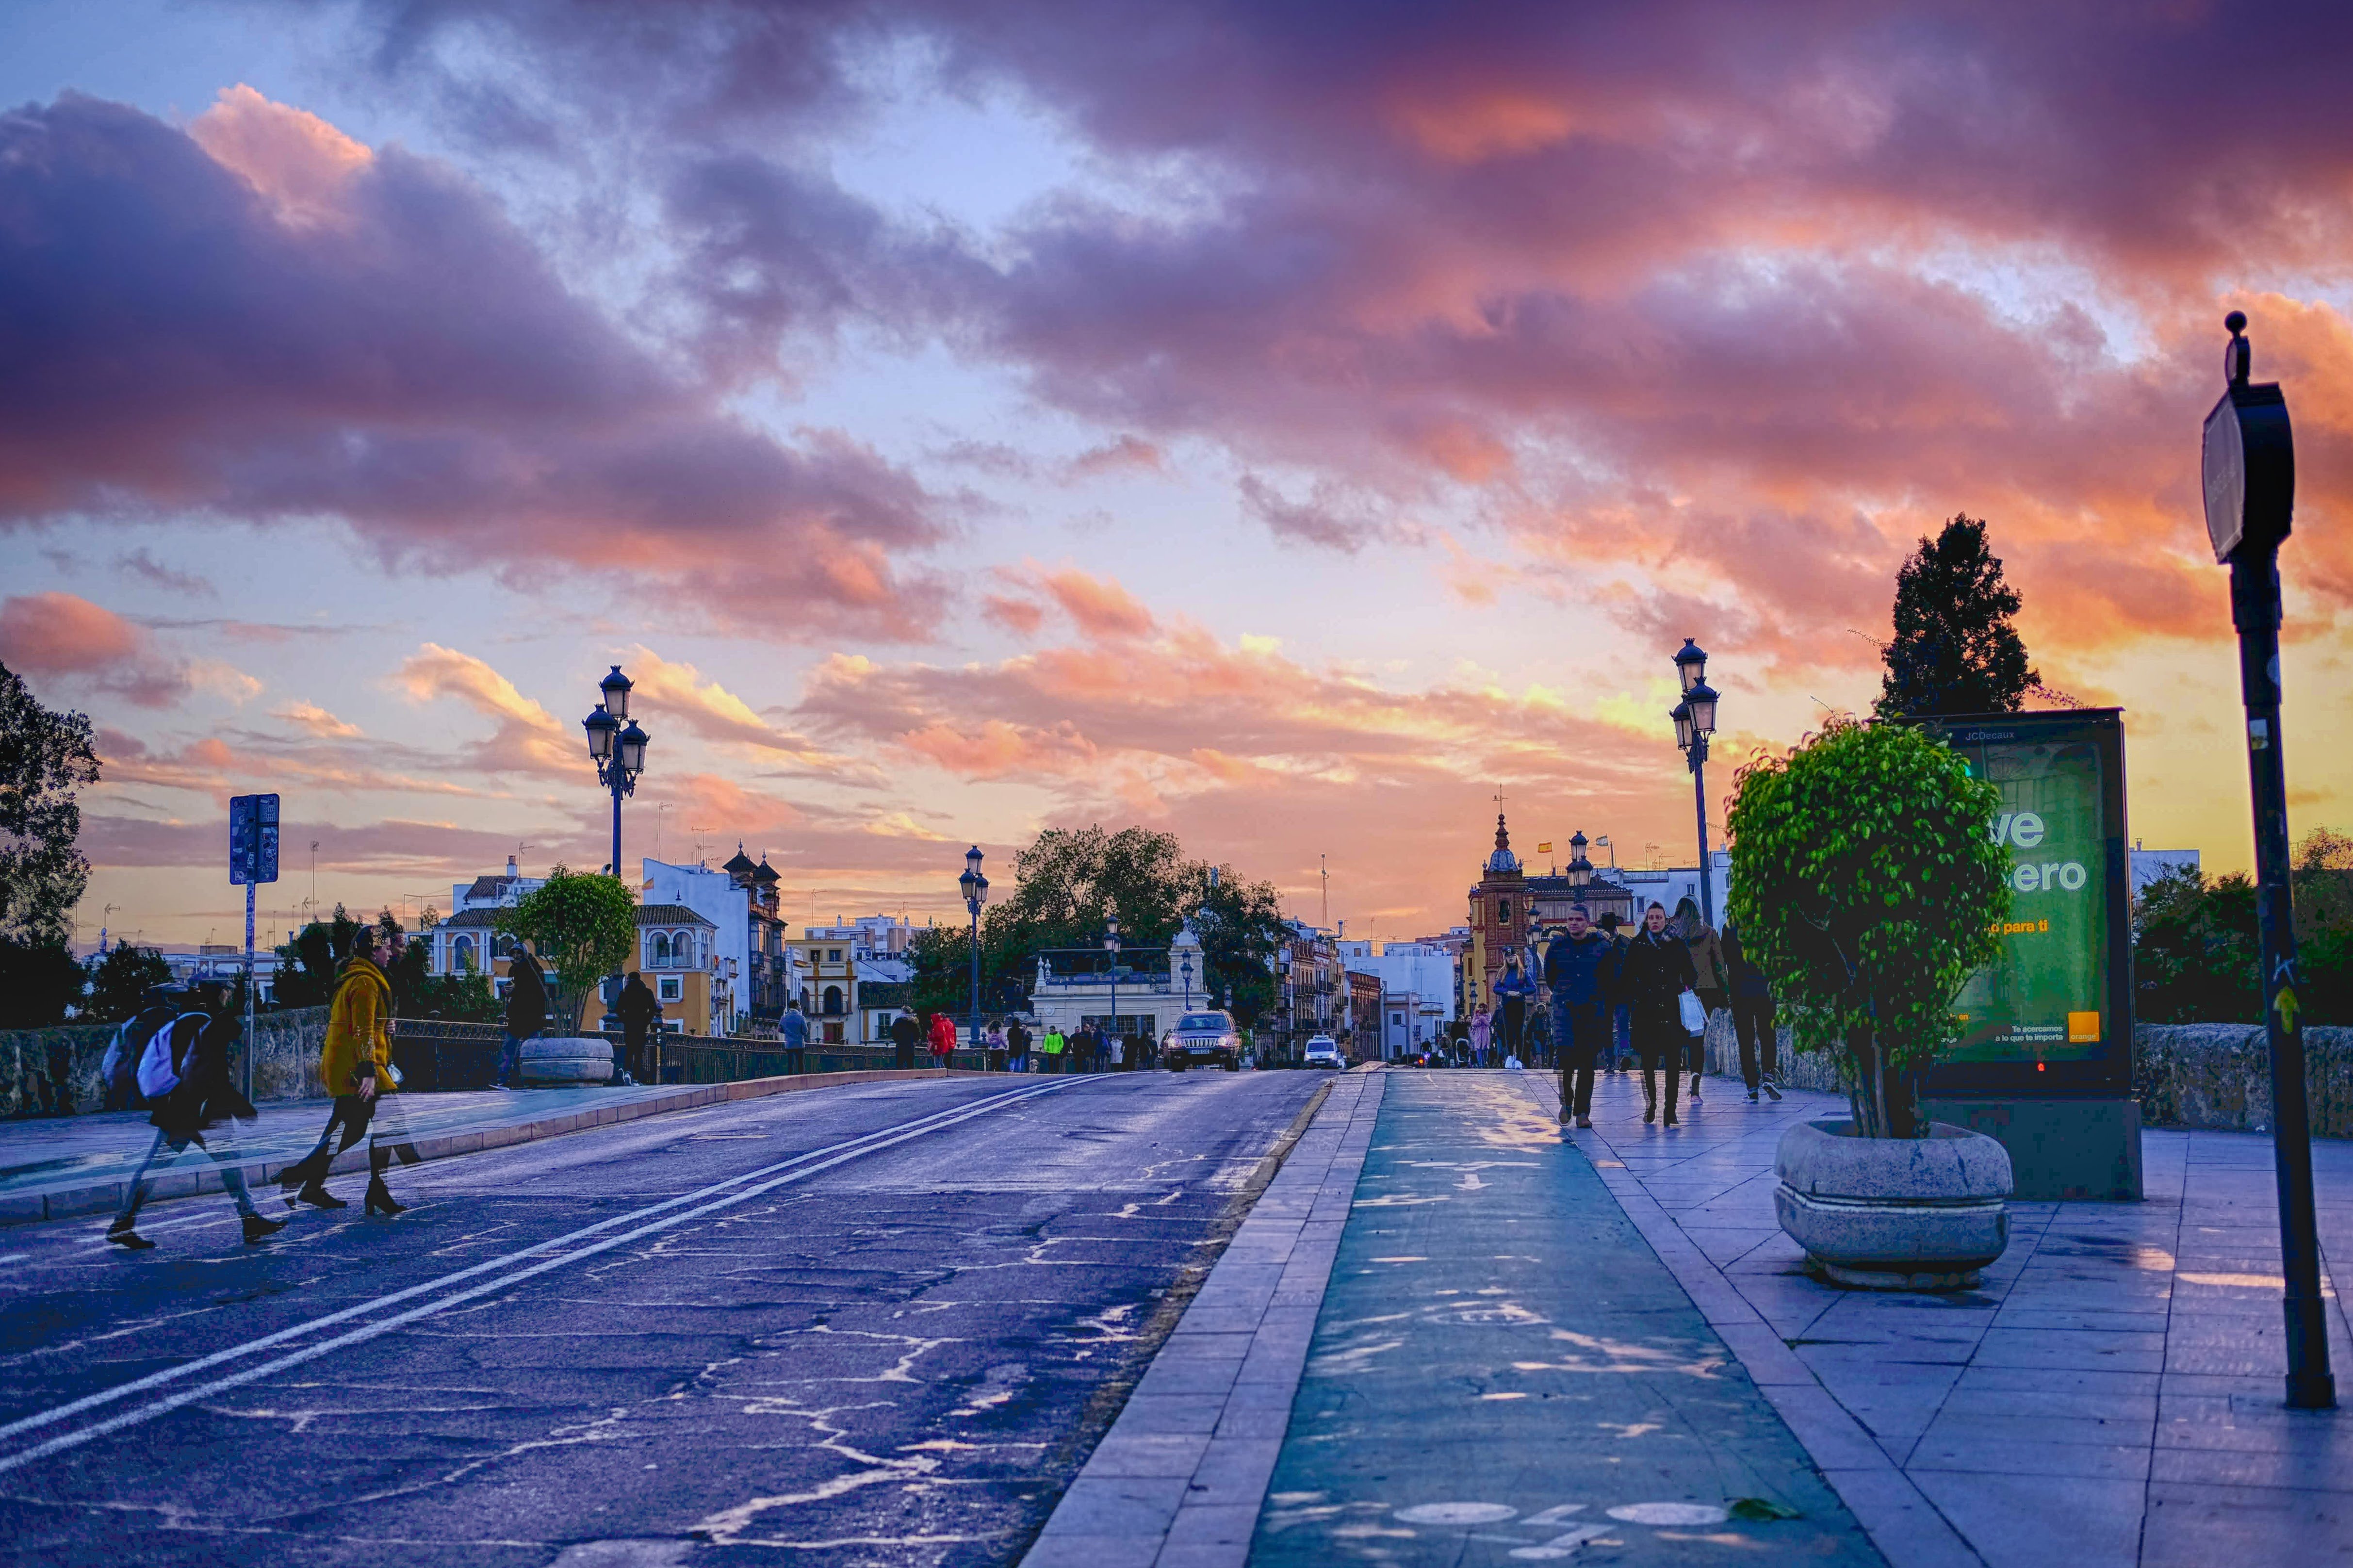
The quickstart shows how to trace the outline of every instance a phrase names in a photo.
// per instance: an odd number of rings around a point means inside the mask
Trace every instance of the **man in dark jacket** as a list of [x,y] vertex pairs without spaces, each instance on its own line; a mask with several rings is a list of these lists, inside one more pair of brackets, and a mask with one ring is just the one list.
[[506,999],[504,1017],[505,1035],[498,1072],[491,1088],[502,1089],[511,1089],[519,1074],[521,1044],[536,1036],[545,1025],[549,1004],[542,969],[527,946],[518,940],[510,954],[510,987]]
[[912,1013],[902,1008],[899,1016],[891,1025],[890,1033],[894,1047],[894,1064],[898,1068],[912,1070],[915,1066],[916,1047],[923,1039],[923,1032]]
[[[1624,1070],[1631,1055],[1630,1010],[1622,994],[1618,994],[1610,1007],[1612,1022],[1612,1040],[1605,1054],[1608,1058],[1608,1071],[1616,1072]],[[1628,934],[1624,929],[1626,922],[1614,911],[1607,911],[1595,922],[1604,937],[1611,942],[1613,963],[1621,965],[1628,945]]]
[[627,1084],[651,1079],[649,1046],[649,1031],[658,1026],[662,1015],[660,1004],[638,972],[630,972],[624,984],[615,1010],[622,1024],[624,1054],[618,1080]]
[[[1776,1101],[1782,1098],[1778,1088],[1778,1038],[1776,1002],[1767,979],[1746,955],[1737,922],[1728,924],[1721,938],[1725,963],[1729,978],[1729,1003],[1739,1047],[1742,1071],[1749,1101],[1757,1101],[1760,1088]],[[1761,1076],[1759,1063],[1760,1041],[1762,1056]]]
[[1682,940],[1667,931],[1664,907],[1653,901],[1646,912],[1641,929],[1629,943],[1620,968],[1620,989],[1631,1009],[1632,1041],[1641,1058],[1646,1105],[1645,1123],[1658,1119],[1657,1072],[1662,1064],[1668,1069],[1663,1125],[1675,1125],[1680,1069],[1689,1037],[1680,1016],[1679,999],[1683,991],[1693,988],[1696,977],[1689,949]]
[[135,1233],[135,1218],[150,1186],[149,1173],[167,1149],[174,1159],[192,1143],[201,1146],[220,1168],[220,1181],[240,1214],[245,1242],[254,1244],[282,1228],[286,1221],[262,1217],[250,1197],[233,1131],[224,1131],[231,1121],[255,1121],[258,1112],[231,1082],[228,1062],[240,1028],[228,1006],[229,988],[216,982],[196,987],[188,1010],[141,1047],[143,1055],[153,1042],[174,1082],[150,1097],[150,1121],[157,1130],[153,1144],[124,1191],[122,1203],[107,1234],[107,1240],[132,1251],[151,1249],[155,1244]]
[[1565,932],[1552,940],[1544,955],[1544,978],[1551,994],[1552,1036],[1561,1071],[1560,1121],[1588,1129],[1597,1055],[1608,1048],[1610,1037],[1610,1009],[1617,985],[1616,945],[1588,925],[1587,909],[1577,904],[1567,912]]
[[786,1049],[787,1071],[794,1074],[806,1073],[806,1052],[808,1032],[808,1023],[797,1000],[790,1004],[780,1023],[780,1032]]
[[1031,1037],[1025,1026],[1016,1017],[1006,1030],[1006,1036],[1009,1071],[1018,1073],[1029,1071],[1029,1057]]

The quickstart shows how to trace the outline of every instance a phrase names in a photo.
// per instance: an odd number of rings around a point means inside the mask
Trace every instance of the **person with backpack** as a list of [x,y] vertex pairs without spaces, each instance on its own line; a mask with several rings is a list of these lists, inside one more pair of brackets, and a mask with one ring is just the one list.
[[137,1085],[137,1071],[142,1051],[154,1034],[179,1015],[164,987],[155,985],[143,993],[141,1009],[118,1027],[100,1063],[101,1110],[108,1111],[148,1109]]
[[125,1188],[123,1200],[107,1233],[107,1240],[132,1252],[153,1248],[154,1243],[136,1234],[135,1219],[151,1186],[150,1172],[160,1161],[168,1164],[194,1142],[219,1166],[221,1181],[240,1215],[245,1243],[257,1244],[283,1227],[285,1221],[267,1218],[257,1211],[246,1182],[231,1122],[257,1121],[257,1110],[231,1082],[228,1060],[240,1029],[228,1007],[228,987],[213,982],[195,989],[192,1009],[172,1017],[152,1034],[142,1047],[136,1069],[140,1089],[152,1108],[149,1121],[158,1130],[150,1149]]
[[[391,995],[388,980],[379,963],[379,938],[374,928],[363,927],[353,937],[352,951],[339,973],[321,1060],[321,1078],[334,1098],[327,1125],[311,1152],[279,1174],[280,1187],[299,1189],[286,1200],[290,1207],[299,1201],[325,1210],[349,1206],[322,1184],[334,1153],[351,1148],[363,1135],[369,1138],[370,1181],[364,1198],[368,1213],[392,1216],[406,1211],[390,1194],[383,1175],[396,1152],[409,1164],[417,1158],[394,1099],[398,1084],[389,1072]],[[329,1148],[340,1130],[341,1143]]]

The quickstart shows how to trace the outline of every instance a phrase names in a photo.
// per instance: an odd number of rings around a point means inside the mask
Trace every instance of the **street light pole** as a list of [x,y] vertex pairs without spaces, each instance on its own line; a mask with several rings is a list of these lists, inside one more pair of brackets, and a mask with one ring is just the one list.
[[1111,1031],[1116,1037],[1119,1033],[1119,1016],[1117,1008],[1118,957],[1121,948],[1119,922],[1116,911],[1107,913],[1104,946],[1110,957],[1109,970],[1111,1017]]
[[2304,1047],[2301,1037],[2280,710],[2281,689],[2278,633],[2282,619],[2277,550],[2291,531],[2295,479],[2292,432],[2284,398],[2276,384],[2250,384],[2251,359],[2243,313],[2227,315],[2226,390],[2206,419],[2201,457],[2206,520],[2217,561],[2230,566],[2233,625],[2239,635],[2257,866],[2260,980],[2271,1056],[2275,1178],[2284,1289],[2283,1306],[2286,1343],[2286,1404],[2290,1408],[2327,1409],[2337,1405],[2328,1355],[2326,1305],[2321,1295]]
[[976,1049],[982,1047],[980,997],[980,954],[977,934],[977,921],[987,893],[988,883],[981,869],[984,856],[975,844],[965,857],[965,870],[958,879],[971,921],[970,949],[970,998],[972,1042]]
[[1678,743],[1685,753],[1694,784],[1700,903],[1704,922],[1715,926],[1704,775],[1710,737],[1715,729],[1718,694],[1704,679],[1707,655],[1689,637],[1674,658],[1684,697],[1670,715],[1675,725]]
[[[596,766],[600,784],[609,790],[612,799],[612,814],[610,873],[626,886],[621,859],[621,804],[624,796],[632,793],[643,768],[649,737],[628,713],[632,683],[616,664],[599,685],[602,701],[583,722],[588,752]],[[621,976],[614,975],[614,1000],[607,1006],[617,1006]],[[567,1027],[577,1027],[576,1020],[566,1021]]]

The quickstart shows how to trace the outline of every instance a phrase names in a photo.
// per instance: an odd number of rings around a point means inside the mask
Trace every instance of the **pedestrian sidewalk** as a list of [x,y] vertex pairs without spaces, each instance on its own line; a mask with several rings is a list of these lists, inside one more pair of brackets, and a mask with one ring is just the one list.
[[[2334,1560],[2353,1552],[2353,1415],[2284,1410],[2278,1238],[2270,1140],[2258,1134],[2145,1131],[2146,1203],[2014,1204],[2010,1247],[1976,1291],[1937,1295],[1845,1290],[1813,1279],[1773,1215],[1773,1153],[1781,1132],[1796,1120],[1846,1114],[1843,1100],[1790,1090],[1781,1103],[1749,1104],[1736,1080],[1709,1079],[1704,1105],[1685,1108],[1675,1130],[1642,1123],[1639,1074],[1602,1079],[1589,1131],[1572,1134],[1611,1193],[1894,1564],[2043,1565],[2063,1559],[2071,1568]],[[2353,1275],[2353,1145],[2327,1141],[2315,1146],[2320,1235],[2332,1292],[2331,1355],[2344,1395],[2353,1401],[2353,1347],[2342,1305]],[[1557,1110],[1556,1081],[1526,1074],[1523,1085],[1549,1115]]]
[[[482,1090],[400,1095],[409,1139],[423,1160],[435,1160],[716,1103],[844,1084],[944,1076],[936,1069],[877,1069],[761,1079],[723,1084],[624,1087],[589,1086],[497,1091]],[[114,1211],[123,1188],[153,1141],[145,1111],[0,1122],[0,1226]],[[257,1121],[232,1127],[239,1163],[250,1183],[264,1184],[311,1150],[325,1122],[331,1100],[265,1103]],[[151,1202],[221,1192],[221,1168],[193,1145],[153,1177]],[[364,1169],[367,1150],[364,1144],[342,1154],[332,1164],[335,1173]]]

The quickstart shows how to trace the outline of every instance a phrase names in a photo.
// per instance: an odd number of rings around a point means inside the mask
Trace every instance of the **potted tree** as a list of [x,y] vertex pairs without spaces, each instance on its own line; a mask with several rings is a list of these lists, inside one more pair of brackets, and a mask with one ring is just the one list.
[[2006,1248],[2011,1173],[2007,1152],[1992,1138],[1924,1118],[1919,1103],[1926,1069],[1958,1036],[1952,1003],[1968,975],[1996,954],[1998,925],[2010,908],[2009,854],[1993,832],[2000,795],[1944,743],[1907,726],[1837,720],[1784,756],[1761,759],[1740,771],[1727,823],[1732,844],[1731,910],[1749,951],[1789,1007],[1797,1048],[1832,1053],[1852,1114],[1792,1126],[1777,1149],[1777,1216],[1822,1274],[1846,1284],[1887,1289],[1965,1289]]
[[529,1082],[606,1082],[613,1076],[612,1047],[608,1039],[579,1034],[583,1008],[600,983],[629,962],[636,946],[636,904],[628,888],[617,878],[573,873],[559,864],[543,883],[498,915],[497,930],[529,942],[549,972],[552,1005],[557,1034],[525,1041],[521,1053],[521,1075]]

